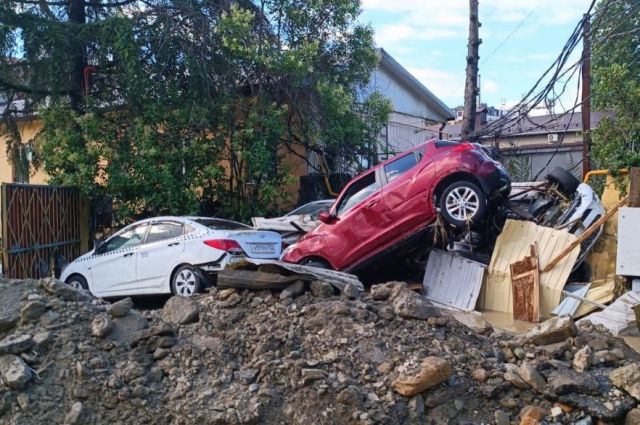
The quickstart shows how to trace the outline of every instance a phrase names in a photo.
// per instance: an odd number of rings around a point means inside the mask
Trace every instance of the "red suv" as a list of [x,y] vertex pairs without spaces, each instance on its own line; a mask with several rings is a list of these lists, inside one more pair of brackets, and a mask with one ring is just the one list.
[[321,224],[283,252],[281,259],[287,262],[304,264],[344,271],[354,271],[377,256],[423,230],[435,221],[438,210],[447,222],[458,228],[481,221],[487,212],[487,203],[496,195],[505,195],[509,193],[511,184],[510,178],[501,164],[490,157],[480,145],[445,141],[431,140],[384,162],[356,177],[344,188],[330,210],[320,215]]

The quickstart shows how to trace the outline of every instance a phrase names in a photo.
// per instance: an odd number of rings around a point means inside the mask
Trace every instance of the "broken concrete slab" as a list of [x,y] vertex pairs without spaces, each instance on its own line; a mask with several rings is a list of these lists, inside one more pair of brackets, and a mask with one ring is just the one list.
[[193,323],[198,321],[199,313],[198,305],[192,299],[180,296],[172,296],[165,304],[162,310],[162,317],[166,322],[174,324],[183,325]]
[[[452,372],[450,364],[445,360],[439,357],[431,356],[423,359],[417,371],[413,373],[402,373],[393,383],[394,389],[399,393],[405,396],[412,396],[434,387],[448,380]],[[410,365],[407,369],[411,369]]]
[[554,317],[543,322],[530,329],[527,333],[525,337],[527,341],[537,345],[545,345],[562,342],[576,335],[577,329],[574,322],[571,318],[565,316],[563,317]]
[[32,377],[32,372],[20,357],[12,354],[9,354],[0,356],[0,375],[3,381],[9,388],[16,389],[22,389]]
[[615,386],[623,389],[632,396],[638,400],[640,400],[640,364],[634,363],[629,365],[616,369],[609,374],[609,378]]

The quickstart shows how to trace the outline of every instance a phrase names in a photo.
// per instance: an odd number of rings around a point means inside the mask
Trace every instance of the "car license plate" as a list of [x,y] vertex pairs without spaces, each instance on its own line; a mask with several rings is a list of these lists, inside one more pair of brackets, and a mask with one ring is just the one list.
[[253,253],[258,254],[275,254],[275,244],[273,243],[252,243],[251,245],[251,249]]

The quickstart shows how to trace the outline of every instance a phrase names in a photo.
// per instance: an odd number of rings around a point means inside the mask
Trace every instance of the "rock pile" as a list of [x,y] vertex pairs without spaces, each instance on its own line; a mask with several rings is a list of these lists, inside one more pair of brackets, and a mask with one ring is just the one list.
[[477,333],[432,306],[398,282],[374,286],[369,293],[334,294],[331,286],[319,281],[283,292],[218,290],[189,299],[173,298],[160,310],[137,312],[128,298],[109,305],[54,280],[0,282],[0,423],[15,424],[347,424],[462,424],[621,423],[637,423],[640,394],[640,356],[618,339],[587,322],[577,326],[566,318],[551,319],[520,338],[492,331]]

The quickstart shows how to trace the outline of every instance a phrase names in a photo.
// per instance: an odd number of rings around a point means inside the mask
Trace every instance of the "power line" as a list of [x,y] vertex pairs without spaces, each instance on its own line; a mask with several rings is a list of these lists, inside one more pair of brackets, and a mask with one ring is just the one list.
[[529,17],[533,14],[535,10],[531,10],[519,23],[503,40],[484,60],[481,64],[485,64],[503,45],[513,36]]

